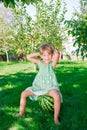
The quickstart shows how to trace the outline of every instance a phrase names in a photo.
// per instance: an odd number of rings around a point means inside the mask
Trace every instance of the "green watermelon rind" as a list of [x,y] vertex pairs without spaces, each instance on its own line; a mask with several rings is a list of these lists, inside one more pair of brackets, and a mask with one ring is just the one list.
[[43,98],[43,109],[48,111],[49,110],[47,106],[47,104],[45,100],[45,98]]
[[41,101],[42,104],[41,105],[44,110],[47,110],[47,108],[45,104],[44,103],[44,98],[42,98],[42,103]]
[[46,109],[46,110],[50,110],[50,106],[48,104],[48,100],[47,99],[43,99],[45,100],[44,105]]
[[52,104],[47,100],[46,99],[47,103],[46,101],[46,105],[48,109],[49,110],[53,110],[52,106],[54,105]]
[[39,103],[43,110],[52,111],[54,110],[54,101],[52,97],[48,95],[42,95],[38,97]]

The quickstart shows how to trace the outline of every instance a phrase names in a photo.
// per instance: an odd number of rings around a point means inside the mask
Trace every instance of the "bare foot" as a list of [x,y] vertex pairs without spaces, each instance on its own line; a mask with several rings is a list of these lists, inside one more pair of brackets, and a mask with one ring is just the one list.
[[60,123],[58,119],[54,119],[56,125],[57,123],[59,126]]
[[20,113],[19,113],[15,116],[17,117],[21,117],[25,115],[21,113]]

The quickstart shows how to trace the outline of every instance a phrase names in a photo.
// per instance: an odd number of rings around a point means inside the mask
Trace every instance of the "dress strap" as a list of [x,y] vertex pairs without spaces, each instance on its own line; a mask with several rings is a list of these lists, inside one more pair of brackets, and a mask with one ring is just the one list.
[[51,66],[52,68],[52,61],[49,61],[51,62],[47,65],[45,65],[43,59],[41,62],[41,65],[47,67],[47,66]]

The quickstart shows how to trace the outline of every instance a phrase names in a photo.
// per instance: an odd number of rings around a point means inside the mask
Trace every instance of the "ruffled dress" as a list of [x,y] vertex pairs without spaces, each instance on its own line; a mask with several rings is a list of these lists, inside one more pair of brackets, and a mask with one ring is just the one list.
[[50,90],[55,89],[59,92],[61,100],[62,103],[62,95],[60,91],[56,76],[53,69],[52,64],[52,62],[51,62],[47,65],[45,65],[43,60],[42,59],[40,66],[39,71],[34,80],[32,84],[32,86],[27,88],[29,90],[33,93],[34,93],[35,96],[30,96],[29,95],[30,99],[35,100],[37,100],[38,96],[42,95],[47,94]]

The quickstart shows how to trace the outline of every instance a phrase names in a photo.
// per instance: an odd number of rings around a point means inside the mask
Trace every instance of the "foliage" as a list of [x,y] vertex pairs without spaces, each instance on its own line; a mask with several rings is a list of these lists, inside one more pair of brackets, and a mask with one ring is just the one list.
[[31,28],[32,24],[31,26],[31,20],[32,20],[30,16],[26,13],[26,6],[24,6],[22,2],[18,2],[15,9],[13,10],[14,12],[14,17],[12,25],[12,27],[14,30],[14,51],[17,55],[26,54],[30,52],[31,50],[31,46],[32,46],[30,41],[31,37],[30,38],[31,34],[31,32],[32,26]]
[[84,0],[83,1],[81,0],[80,3],[81,7],[80,8],[80,12],[76,11],[75,10],[74,17],[69,21],[67,21],[67,25],[69,26],[66,26],[70,28],[69,29],[68,34],[72,34],[73,38],[74,36],[74,41],[75,41],[73,45],[76,46],[77,50],[76,48],[76,53],[78,57],[79,53],[82,57],[83,60],[86,56],[87,58],[87,2]]
[[[4,3],[5,7],[8,7],[15,8],[16,4],[16,2],[19,2],[19,0],[0,0],[0,1]],[[32,3],[30,4],[37,3],[37,0],[22,0],[20,1],[24,4],[29,4]]]
[[[35,29],[36,37],[39,38],[35,41],[40,44],[44,43],[53,44],[55,45],[57,49],[62,49],[62,42],[64,38],[64,29],[62,25],[64,20],[64,15],[66,12],[65,4],[63,0],[62,1],[58,0],[55,1],[55,2],[51,0],[49,2],[49,4],[48,4],[44,2],[38,2],[38,4],[36,4],[36,14]],[[61,11],[61,7],[62,5],[62,9]]]
[[8,54],[11,50],[13,45],[12,44],[13,35],[13,31],[12,31],[10,26],[8,26],[6,22],[2,19],[0,17],[0,53],[5,54],[6,54],[6,58],[8,63],[9,61],[9,54]]
[[27,100],[26,112],[24,117],[18,118],[15,115],[18,113],[19,109],[19,104],[21,92],[29,86],[31,86],[36,73],[32,72],[33,68],[31,64],[27,62],[19,62],[6,64],[5,62],[0,62],[0,129],[3,130],[86,130],[87,128],[87,78],[87,61],[70,62],[66,61],[67,62],[60,62],[55,70],[55,71],[63,97],[63,104],[61,104],[61,108],[59,118],[61,123],[59,126],[54,124],[53,116],[52,112],[43,111],[40,107],[38,103],[39,102],[34,102],[28,99]]
[[[49,4],[48,4],[44,2],[37,2],[36,7],[36,20],[33,20],[26,11],[26,4],[25,6],[23,2],[17,2],[16,0],[16,4],[14,9],[12,9],[13,18],[10,27],[8,24],[8,28],[11,28],[6,30],[8,30],[6,33],[10,30],[11,33],[10,34],[11,40],[9,37],[9,41],[7,45],[8,49],[8,52],[12,58],[12,55],[20,57],[20,55],[25,55],[28,53],[30,53],[37,50],[37,49],[40,44],[47,43],[55,45],[57,49],[62,49],[62,42],[64,38],[64,29],[62,25],[64,20],[64,15],[66,11],[65,4],[63,1],[57,0],[54,2],[51,0],[50,0]],[[62,5],[62,10],[61,8]]]

